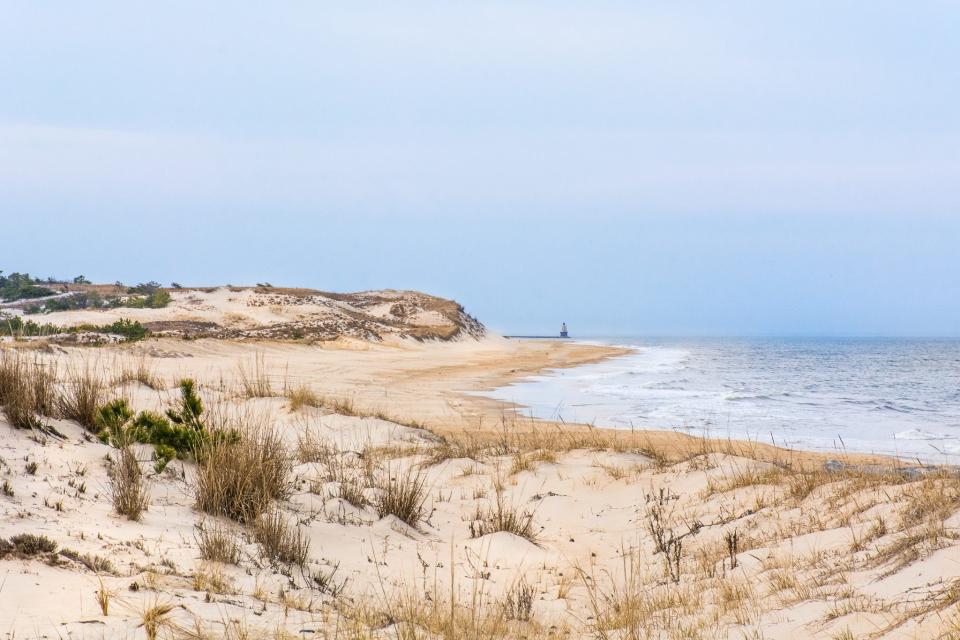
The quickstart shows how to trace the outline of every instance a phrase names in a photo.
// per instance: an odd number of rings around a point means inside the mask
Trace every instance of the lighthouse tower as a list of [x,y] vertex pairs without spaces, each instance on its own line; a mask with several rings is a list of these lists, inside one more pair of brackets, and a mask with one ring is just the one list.
[[567,326],[565,322],[563,322],[561,326],[560,335],[561,338],[569,338]]

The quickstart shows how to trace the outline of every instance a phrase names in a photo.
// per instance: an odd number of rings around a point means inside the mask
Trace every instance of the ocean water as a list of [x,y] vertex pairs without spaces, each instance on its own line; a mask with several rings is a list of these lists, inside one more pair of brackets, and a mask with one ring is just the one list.
[[551,371],[490,392],[491,397],[524,405],[523,413],[539,417],[628,429],[665,429],[715,437],[746,439],[805,449],[879,453],[937,463],[960,463],[960,340],[880,339],[618,339],[590,340],[632,347],[633,353],[597,364]]

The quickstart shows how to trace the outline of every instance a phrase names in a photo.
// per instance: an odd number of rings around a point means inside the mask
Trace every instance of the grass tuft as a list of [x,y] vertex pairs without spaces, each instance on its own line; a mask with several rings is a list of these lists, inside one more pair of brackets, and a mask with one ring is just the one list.
[[309,539],[304,536],[297,526],[289,524],[280,511],[276,510],[270,513],[261,515],[254,523],[254,535],[261,548],[262,556],[272,563],[280,562],[300,567],[305,567],[309,552]]
[[94,371],[89,362],[85,362],[81,368],[75,368],[68,372],[68,381],[64,392],[59,398],[59,409],[62,417],[76,422],[88,430],[97,432],[97,417],[99,408],[106,402],[106,385],[101,375]]
[[118,451],[114,460],[110,476],[110,486],[112,503],[115,511],[133,521],[139,521],[143,512],[147,510],[149,501],[148,490],[139,463],[131,446],[125,446]]
[[374,504],[378,517],[382,518],[388,515],[393,515],[415,529],[424,517],[424,504],[427,496],[426,477],[424,473],[410,466],[406,471],[396,473],[388,467],[385,477],[381,478],[377,483],[378,492]]
[[239,537],[229,528],[222,525],[203,522],[198,525],[195,537],[201,556],[203,560],[235,565],[239,564],[241,552]]
[[508,504],[503,493],[502,485],[498,482],[495,483],[496,495],[494,502],[486,510],[482,510],[478,507],[470,526],[470,533],[471,539],[498,532],[507,532],[537,543],[537,533],[533,522],[534,514],[528,511],[522,511],[514,505]]
[[253,522],[266,511],[273,500],[287,498],[292,490],[289,476],[293,463],[278,431],[264,420],[246,416],[235,427],[223,427],[213,430],[210,437],[199,445],[196,455],[198,461],[194,490],[197,507],[202,511],[215,516],[222,516],[241,522]]
[[257,354],[252,363],[249,367],[241,362],[238,366],[238,378],[241,386],[243,398],[266,398],[275,396],[270,381],[262,354]]
[[44,429],[38,416],[57,417],[56,385],[56,371],[37,360],[31,362],[17,352],[1,351],[0,356],[0,405],[7,420],[16,428],[29,429]]

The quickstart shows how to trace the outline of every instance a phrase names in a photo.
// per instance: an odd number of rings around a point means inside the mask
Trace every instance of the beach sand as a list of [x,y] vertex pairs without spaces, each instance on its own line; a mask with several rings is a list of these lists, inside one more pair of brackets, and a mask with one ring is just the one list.
[[[32,533],[52,539],[56,552],[9,544],[0,565],[0,631],[5,637],[140,638],[156,628],[158,637],[512,638],[933,638],[960,628],[959,480],[953,472],[899,472],[884,460],[850,457],[828,472],[823,454],[786,451],[746,442],[712,442],[668,432],[626,433],[519,418],[503,403],[472,394],[554,367],[593,362],[622,353],[618,349],[568,341],[487,339],[444,343],[391,339],[379,344],[349,339],[313,345],[285,342],[159,339],[99,348],[17,346],[6,354],[54,366],[65,394],[84,370],[106,381],[105,397],[125,397],[136,410],[160,411],[177,404],[179,377],[196,379],[209,416],[272,425],[291,455],[290,492],[271,508],[310,545],[304,564],[270,559],[256,526],[204,513],[197,506],[197,464],[173,460],[161,474],[152,471],[150,446],[134,445],[149,486],[149,507],[138,522],[113,512],[108,460],[118,453],[71,420],[47,419],[65,439],[14,428],[1,418],[4,495],[0,496],[0,538]],[[408,521],[386,511],[390,485],[422,488],[422,512]],[[200,544],[210,531],[222,531],[236,544],[238,565],[204,560]],[[111,602],[103,616],[98,593]]]

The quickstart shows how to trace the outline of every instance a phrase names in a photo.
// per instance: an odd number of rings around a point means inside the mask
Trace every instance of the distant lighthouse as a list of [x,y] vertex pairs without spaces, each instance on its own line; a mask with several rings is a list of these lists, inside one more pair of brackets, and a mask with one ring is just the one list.
[[569,338],[567,326],[565,322],[564,321],[561,325],[560,336],[562,338]]

